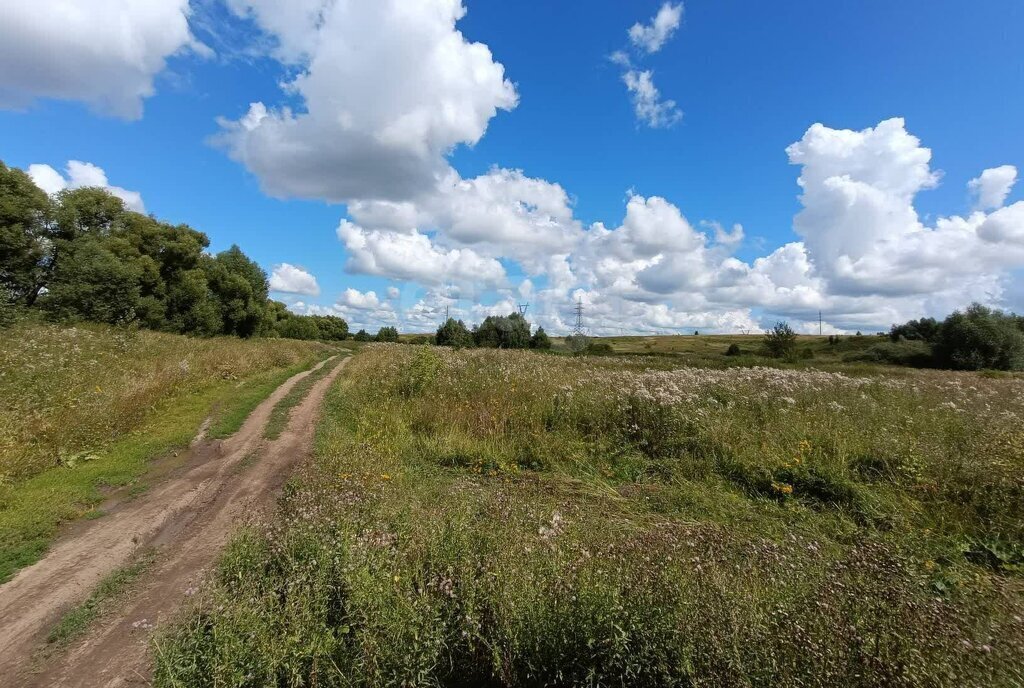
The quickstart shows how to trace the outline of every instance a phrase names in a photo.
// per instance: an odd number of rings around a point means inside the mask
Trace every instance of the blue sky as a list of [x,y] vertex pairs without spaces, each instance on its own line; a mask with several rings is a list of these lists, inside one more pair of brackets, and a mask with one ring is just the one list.
[[[284,262],[314,275],[320,294],[276,294],[300,310],[336,312],[369,327],[394,321],[411,330],[430,328],[446,305],[470,321],[523,300],[534,303],[535,320],[556,331],[565,328],[572,300],[586,301],[595,333],[755,329],[780,318],[808,324],[820,309],[835,330],[886,327],[893,319],[945,312],[975,299],[1024,310],[1024,205],[1006,167],[1024,165],[1024,58],[1024,5],[1014,0],[967,3],[944,0],[754,3],[735,0],[689,0],[685,2],[464,2],[465,17],[449,11],[456,0],[420,0],[428,20],[359,8],[370,1],[302,0],[293,9],[322,12],[319,25],[276,13],[268,1],[154,0],[163,13],[124,9],[123,0],[99,1],[157,53],[125,67],[116,55],[93,66],[77,55],[72,35],[104,34],[85,17],[61,17],[45,0],[18,6],[7,30],[45,37],[36,54],[0,51],[0,160],[14,166],[45,164],[62,173],[69,159],[102,167],[110,184],[141,193],[147,212],[206,231],[216,251],[236,242],[270,272]],[[450,40],[455,31],[491,50],[487,61],[463,51],[464,64],[505,70],[476,88],[430,89],[405,100],[390,91],[434,39]],[[390,188],[398,169],[388,154],[351,155],[357,140],[330,129],[349,105],[374,137],[411,112],[456,112],[457,123],[401,130],[401,142],[431,169],[408,188]],[[315,113],[321,122],[302,141],[338,141],[329,156],[314,146],[299,159],[248,133],[216,145],[211,139],[227,131],[217,119],[240,120],[253,102]],[[661,101],[674,100],[682,118],[670,126],[653,127],[638,114],[623,76],[649,71]],[[427,216],[417,228],[373,225],[371,217],[346,215],[347,202],[383,200],[414,205]],[[630,40],[630,26],[650,26],[665,7],[682,17],[654,52]],[[324,44],[361,50],[360,32],[379,37],[392,59],[349,60]],[[453,171],[461,182],[488,178],[490,193],[471,188],[464,197],[431,186]],[[500,205],[525,223],[521,231],[465,209]],[[1000,203],[984,208],[968,184],[988,169],[1003,169],[984,182]],[[428,278],[402,268],[423,249],[442,273]],[[544,186],[525,195],[517,181],[493,176],[496,170],[517,170]],[[743,240],[716,241],[712,224],[742,225]],[[281,82],[312,73],[310,92],[282,92]],[[567,196],[521,218],[554,188]],[[297,194],[293,180],[308,174],[318,189]],[[805,141],[803,163],[793,164],[787,146]],[[105,81],[94,89],[66,87],[68,79]],[[139,79],[151,79],[153,95],[138,99]],[[799,200],[801,173],[810,181],[809,202]],[[354,228],[341,240],[336,228],[348,216]],[[416,82],[428,85],[439,70],[418,72]],[[416,31],[427,20],[438,25],[426,38]],[[608,58],[618,50],[628,54],[629,67]],[[29,69],[39,77],[19,80],[9,75]],[[180,19],[176,45],[167,21]],[[839,190],[827,178],[846,179],[851,185]],[[329,105],[310,105],[313,91]],[[122,79],[127,91],[110,95]],[[900,127],[879,125],[901,117]]]

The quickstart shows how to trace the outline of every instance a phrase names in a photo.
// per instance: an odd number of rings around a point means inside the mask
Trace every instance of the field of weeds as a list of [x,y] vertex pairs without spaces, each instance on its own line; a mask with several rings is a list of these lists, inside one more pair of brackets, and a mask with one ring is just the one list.
[[289,483],[276,520],[253,524],[233,543],[193,612],[157,639],[157,685],[478,686],[566,685],[721,686],[1014,686],[1024,677],[1024,378],[901,370],[899,375],[763,368],[669,368],[664,359],[576,359],[531,353],[372,345],[352,359],[329,399],[317,440],[317,460]]
[[186,444],[212,412],[215,418],[213,431],[228,432],[285,377],[327,356],[327,346],[288,340],[193,339],[175,335],[92,326],[66,327],[26,324],[3,330],[0,336],[0,581],[41,554],[59,521],[85,513],[101,496],[99,489],[125,483],[145,471],[148,460]]

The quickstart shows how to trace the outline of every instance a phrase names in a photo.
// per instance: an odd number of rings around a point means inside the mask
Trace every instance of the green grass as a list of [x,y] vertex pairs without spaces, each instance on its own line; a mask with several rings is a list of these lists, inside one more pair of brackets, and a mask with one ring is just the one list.
[[96,514],[94,509],[111,489],[136,484],[130,489],[142,493],[146,484],[134,482],[148,470],[150,460],[186,448],[205,419],[213,414],[212,434],[228,434],[238,427],[256,404],[290,375],[308,367],[331,349],[321,345],[281,341],[197,340],[155,333],[131,333],[102,327],[68,328],[27,326],[4,332],[15,338],[0,342],[0,461],[0,583],[10,578],[17,570],[40,559],[63,521]]
[[285,429],[292,411],[306,396],[315,384],[329,374],[342,360],[342,356],[338,356],[312,372],[297,383],[293,387],[275,406],[264,430],[264,438],[272,440],[277,439]]
[[662,358],[578,358],[503,351],[462,351],[400,346],[368,348],[354,357],[329,397],[316,442],[316,460],[289,482],[275,523],[243,532],[227,550],[213,583],[190,614],[158,640],[156,685],[485,686],[555,685],[764,686],[1014,686],[1024,679],[1024,379],[876,368],[870,377],[809,370],[672,368]]
[[216,422],[211,423],[206,436],[213,439],[224,439],[231,436],[240,429],[242,425],[256,407],[284,382],[293,376],[311,367],[311,361],[306,361],[301,364],[292,367],[268,377],[253,378],[237,386],[229,406],[219,413]]
[[65,614],[47,636],[47,642],[52,646],[64,646],[82,636],[96,619],[126,594],[137,580],[150,569],[156,558],[155,552],[147,551],[137,557],[132,563],[113,572],[103,579],[87,600]]

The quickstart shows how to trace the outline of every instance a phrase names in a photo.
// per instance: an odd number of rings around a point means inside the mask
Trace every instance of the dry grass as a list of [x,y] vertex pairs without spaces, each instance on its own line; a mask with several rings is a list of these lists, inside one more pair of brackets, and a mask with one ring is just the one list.
[[257,373],[289,367],[310,359],[317,346],[289,340],[246,341],[232,338],[193,339],[147,331],[128,331],[86,326],[74,327],[27,325],[5,330],[0,345],[0,465],[0,484],[15,482],[48,469],[86,459],[110,442],[137,428],[165,401],[229,381],[241,381]]
[[403,346],[371,346],[352,359],[332,396],[318,437],[317,462],[289,485],[278,520],[249,529],[229,550],[215,584],[191,616],[159,642],[158,685],[253,685],[387,686],[400,685],[1012,686],[1024,682],[1024,429],[1024,379],[901,370],[901,376],[763,368],[667,368],[664,359],[577,359],[520,352],[442,350]]
[[[233,433],[255,405],[285,379],[333,351],[319,344],[281,340],[244,341],[230,338],[200,340],[146,331],[130,331],[94,326],[71,328],[24,324],[4,331],[0,346],[0,582],[44,553],[61,522],[87,514],[108,489],[131,483],[146,471],[149,460],[186,446],[205,418],[212,416],[211,432],[220,435]],[[140,483],[132,491],[144,490]]]

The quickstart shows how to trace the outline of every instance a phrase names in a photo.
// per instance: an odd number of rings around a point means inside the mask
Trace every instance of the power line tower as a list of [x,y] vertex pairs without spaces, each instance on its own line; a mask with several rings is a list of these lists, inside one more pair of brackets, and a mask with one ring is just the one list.
[[582,300],[579,300],[574,308],[575,322],[573,333],[573,337],[585,337],[586,335],[583,318],[584,314],[584,306]]
[[821,336],[823,332],[822,321],[822,313],[820,309],[819,312],[819,336]]
[[525,318],[530,304],[526,303],[524,304],[518,304],[518,308],[519,314]]
[[578,353],[587,349],[588,343],[588,339],[584,325],[584,306],[581,298],[574,306],[575,322],[572,334],[567,340],[567,344],[571,350]]

